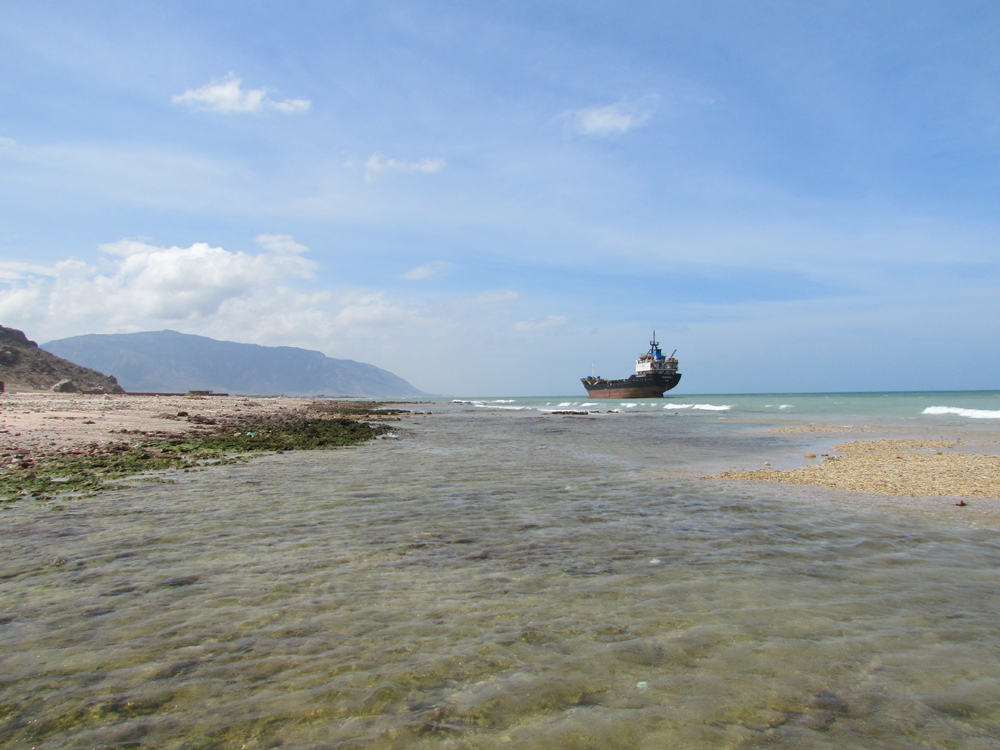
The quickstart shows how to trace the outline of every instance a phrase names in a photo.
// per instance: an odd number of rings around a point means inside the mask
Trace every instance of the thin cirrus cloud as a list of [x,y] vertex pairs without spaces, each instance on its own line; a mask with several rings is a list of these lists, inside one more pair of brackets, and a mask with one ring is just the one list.
[[411,162],[384,157],[379,153],[375,151],[365,164],[365,180],[373,183],[380,173],[388,171],[397,171],[413,173],[434,173],[440,171],[444,165],[444,159],[427,159],[417,162]]
[[294,240],[293,236],[285,234],[262,234],[255,238],[255,242],[266,250],[279,255],[298,255],[309,251],[308,247],[299,243]]
[[593,137],[603,137],[622,134],[639,127],[649,121],[652,111],[648,103],[635,103],[623,101],[615,104],[583,108],[572,112],[572,118],[576,129],[582,134]]
[[451,264],[441,261],[432,261],[409,270],[401,275],[401,278],[408,280],[425,280],[433,277],[450,268]]
[[517,331],[538,331],[557,326],[565,325],[569,320],[564,316],[550,315],[543,319],[525,320],[514,323],[512,328]]
[[312,105],[309,99],[288,99],[277,101],[270,99],[266,88],[252,89],[242,89],[242,79],[230,73],[223,78],[211,81],[200,88],[187,90],[183,93],[172,97],[172,103],[185,105],[197,110],[210,111],[228,114],[236,114],[245,113],[256,114],[268,109],[278,111],[285,114],[299,114],[308,111]]

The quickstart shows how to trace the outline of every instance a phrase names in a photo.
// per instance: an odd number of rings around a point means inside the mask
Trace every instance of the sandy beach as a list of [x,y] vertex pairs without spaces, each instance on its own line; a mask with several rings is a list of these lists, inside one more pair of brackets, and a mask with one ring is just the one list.
[[312,400],[280,397],[258,398],[215,396],[142,396],[122,394],[70,394],[15,392],[0,394],[0,451],[45,451],[72,450],[91,443],[116,440],[129,433],[160,432],[181,434],[209,425],[226,416],[261,416],[292,412],[304,408]]
[[[125,477],[159,471],[197,471],[201,463],[247,459],[232,458],[272,451],[332,447],[371,438],[385,430],[372,429],[368,424],[398,418],[388,413],[369,413],[373,404],[279,397],[245,397],[186,395],[146,396],[119,394],[73,394],[17,392],[0,394],[0,494],[8,500],[27,495],[46,499],[67,492],[93,493]],[[312,427],[321,422],[319,433]]]

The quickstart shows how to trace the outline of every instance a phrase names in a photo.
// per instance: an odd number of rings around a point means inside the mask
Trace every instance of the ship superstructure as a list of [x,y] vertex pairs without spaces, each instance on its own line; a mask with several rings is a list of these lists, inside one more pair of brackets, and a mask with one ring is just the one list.
[[656,339],[654,330],[649,351],[639,356],[636,362],[636,373],[625,379],[607,380],[599,376],[592,375],[581,380],[590,398],[661,398],[665,392],[675,387],[681,379],[681,374],[677,372],[678,360],[673,357],[677,350],[669,357],[664,356]]

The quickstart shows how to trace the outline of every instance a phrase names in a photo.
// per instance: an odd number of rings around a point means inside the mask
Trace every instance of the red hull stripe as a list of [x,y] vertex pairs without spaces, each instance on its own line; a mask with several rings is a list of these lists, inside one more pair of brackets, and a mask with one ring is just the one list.
[[662,387],[645,387],[641,388],[613,388],[590,391],[588,391],[588,397],[596,399],[646,398],[661,398],[666,389]]

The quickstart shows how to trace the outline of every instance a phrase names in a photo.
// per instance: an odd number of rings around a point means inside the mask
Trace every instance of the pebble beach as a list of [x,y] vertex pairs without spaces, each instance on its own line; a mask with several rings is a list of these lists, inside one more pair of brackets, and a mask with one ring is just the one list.
[[[904,497],[919,497],[1000,498],[1000,456],[981,453],[962,453],[963,442],[925,439],[883,439],[834,444],[828,455],[803,457],[809,464],[790,470],[755,469],[724,472],[718,476],[727,479],[816,485],[838,490]],[[998,447],[995,441],[977,441],[967,447],[995,451]]]

